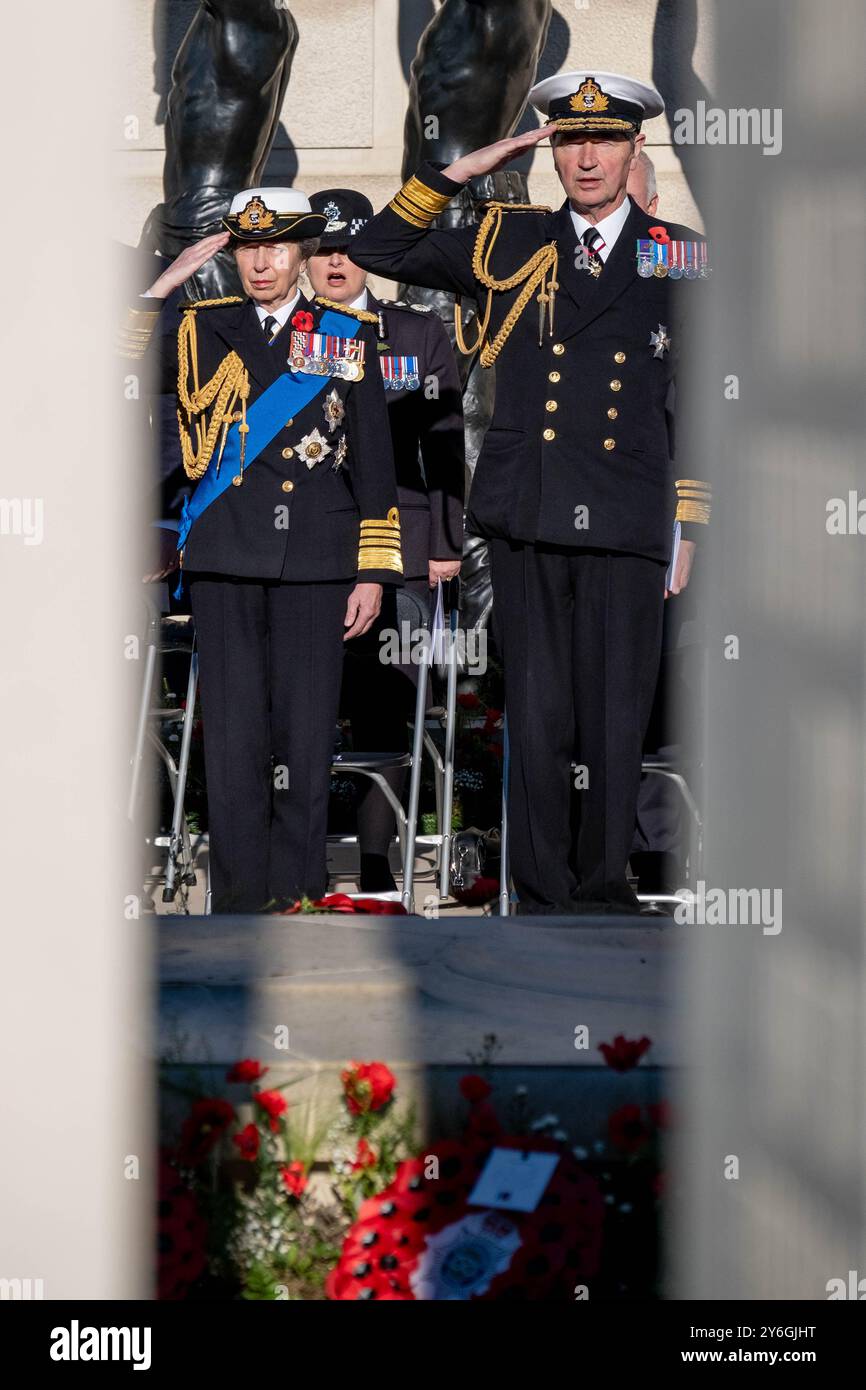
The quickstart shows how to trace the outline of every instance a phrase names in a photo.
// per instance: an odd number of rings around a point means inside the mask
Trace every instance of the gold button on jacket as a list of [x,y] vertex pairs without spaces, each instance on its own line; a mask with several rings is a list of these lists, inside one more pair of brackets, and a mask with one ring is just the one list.
[[609,384],[612,391],[617,392],[621,389],[621,380],[614,378],[616,379],[611,380]]
[[543,431],[543,437],[547,442],[552,440],[556,437],[554,429],[548,428]]
[[615,447],[615,440],[612,438],[606,438],[603,443],[604,443],[604,448],[609,451]]
[[289,493],[293,491],[294,487],[294,483],[290,480],[285,480],[281,485],[283,492]]
[[292,447],[287,447],[282,450],[282,457],[285,459],[289,459],[293,457],[294,451]]
[[545,408],[548,412],[552,412],[556,411],[558,407],[558,403],[554,400],[548,400],[546,403]]
[[614,357],[615,363],[621,364],[626,361],[626,353],[620,350],[615,353]]
[[553,353],[558,356],[564,354],[565,348],[563,344],[559,343],[555,343],[552,348]]

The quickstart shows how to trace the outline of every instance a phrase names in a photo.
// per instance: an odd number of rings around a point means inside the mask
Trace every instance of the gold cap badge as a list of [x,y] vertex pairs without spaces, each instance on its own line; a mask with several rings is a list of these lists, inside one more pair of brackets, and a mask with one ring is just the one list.
[[579,88],[577,93],[570,98],[569,104],[572,110],[598,112],[605,111],[609,105],[609,98],[592,78],[587,78]]
[[247,232],[269,230],[274,224],[275,214],[268,209],[260,197],[254,196],[246,205],[237,218],[238,225],[240,229]]

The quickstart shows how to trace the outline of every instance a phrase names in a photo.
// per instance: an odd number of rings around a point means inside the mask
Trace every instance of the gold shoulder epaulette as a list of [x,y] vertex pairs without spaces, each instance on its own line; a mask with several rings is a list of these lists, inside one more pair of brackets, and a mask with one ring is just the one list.
[[349,306],[319,295],[315,295],[315,302],[326,307],[356,318],[361,321],[374,324],[378,324],[378,315],[372,312]]
[[[458,348],[463,354],[480,350],[480,362],[483,368],[492,366],[536,288],[539,307],[539,347],[542,339],[546,309],[548,316],[548,331],[552,336],[555,294],[557,287],[558,252],[554,241],[540,247],[513,275],[501,280],[495,279],[490,270],[490,257],[500,230],[503,211],[551,212],[547,206],[509,203],[494,201],[489,204],[478,230],[473,250],[472,267],[474,276],[488,291],[484,314],[479,326],[477,341],[470,347],[466,346],[463,335],[460,300],[455,301],[455,335]],[[523,286],[492,342],[486,341],[494,291],[502,292]]]
[[183,311],[215,307],[243,302],[242,296],[227,296],[227,297],[204,299],[196,301],[186,301],[179,303],[178,308]]

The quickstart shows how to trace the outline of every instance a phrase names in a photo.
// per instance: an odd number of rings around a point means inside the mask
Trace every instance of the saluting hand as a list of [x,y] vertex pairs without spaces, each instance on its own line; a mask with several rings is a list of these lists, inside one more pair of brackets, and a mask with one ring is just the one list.
[[382,584],[361,582],[357,584],[349,596],[344,624],[347,630],[344,634],[344,641],[364,634],[371,626],[381,609],[382,595]]
[[181,286],[221,249],[226,245],[230,238],[229,232],[225,231],[208,236],[188,247],[176,258],[148,290],[148,296],[164,299]]
[[456,182],[463,183],[474,177],[494,172],[508,164],[525,149],[530,148],[551,135],[557,129],[552,123],[520,135],[506,138],[461,157],[441,172]]

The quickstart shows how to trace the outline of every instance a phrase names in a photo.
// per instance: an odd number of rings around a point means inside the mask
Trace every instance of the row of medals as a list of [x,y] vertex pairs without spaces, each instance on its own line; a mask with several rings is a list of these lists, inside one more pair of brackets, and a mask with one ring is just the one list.
[[[643,250],[641,241],[637,242],[637,272],[643,279],[649,277],[694,280],[698,278],[707,279],[713,274],[707,262],[697,265],[699,243],[680,242],[663,244],[653,243],[653,250]],[[667,256],[669,248],[674,246],[681,248],[676,262],[667,263]],[[684,250],[688,246],[693,248],[694,260],[688,259]],[[663,252],[665,259],[654,259]]]

